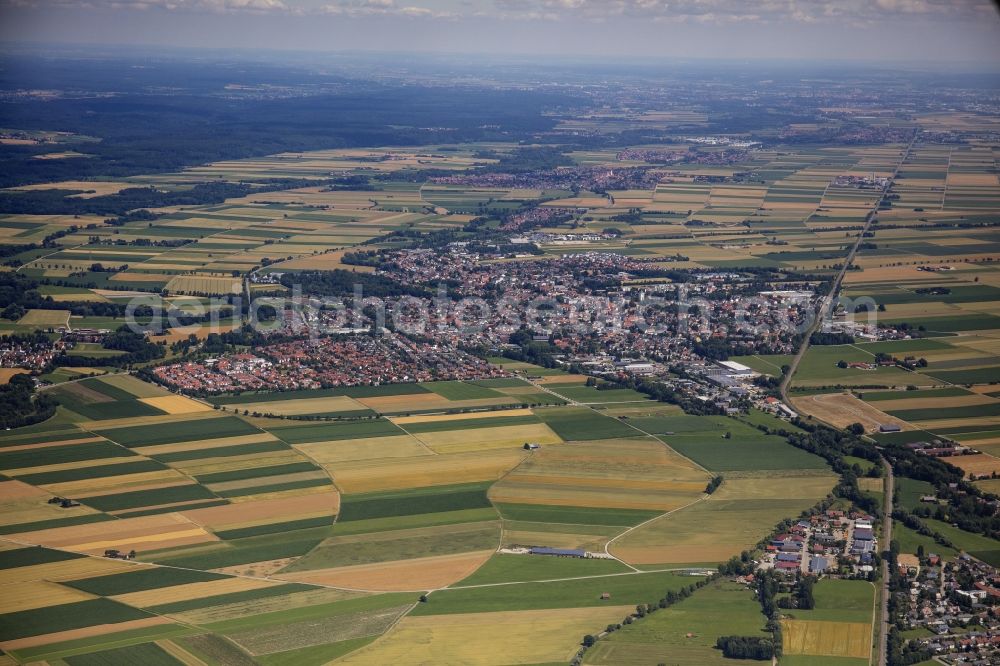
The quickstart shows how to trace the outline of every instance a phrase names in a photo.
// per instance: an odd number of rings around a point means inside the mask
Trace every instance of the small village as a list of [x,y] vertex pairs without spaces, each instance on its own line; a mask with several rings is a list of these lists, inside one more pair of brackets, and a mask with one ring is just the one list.
[[913,647],[928,651],[944,664],[986,666],[1000,662],[1000,574],[996,569],[964,553],[948,558],[921,550],[915,555],[900,555],[898,559],[900,572],[905,581],[906,606],[903,612],[905,633]]
[[855,577],[870,578],[874,575],[878,545],[875,535],[875,518],[862,512],[835,510],[831,509],[799,521],[785,532],[775,535],[766,546],[761,568],[772,569],[791,577],[802,575],[823,575],[839,577]]

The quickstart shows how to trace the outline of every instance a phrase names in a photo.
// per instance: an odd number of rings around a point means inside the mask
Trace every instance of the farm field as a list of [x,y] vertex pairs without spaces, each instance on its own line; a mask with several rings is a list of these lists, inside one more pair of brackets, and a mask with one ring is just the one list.
[[597,665],[635,663],[657,663],[673,659],[680,663],[721,665],[731,663],[715,646],[716,639],[721,635],[763,636],[765,619],[751,590],[740,584],[720,580],[700,590],[693,596],[665,609],[660,610],[599,640],[585,655],[584,663]]
[[782,619],[784,649],[789,655],[798,656],[834,657],[858,659],[860,663],[867,663],[872,650],[872,631],[875,608],[875,587],[866,581],[838,580],[829,579],[820,581],[814,586],[815,609],[789,611],[787,618]]
[[749,476],[725,479],[721,487],[708,497],[640,526],[612,543],[609,551],[627,563],[640,566],[720,563],[754,545],[785,517],[794,517],[824,497],[834,486],[834,477],[817,471],[813,476],[791,471],[781,475]]

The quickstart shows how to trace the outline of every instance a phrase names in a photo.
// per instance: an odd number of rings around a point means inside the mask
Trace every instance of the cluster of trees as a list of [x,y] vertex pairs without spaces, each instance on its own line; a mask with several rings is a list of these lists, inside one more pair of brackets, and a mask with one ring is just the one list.
[[773,641],[770,637],[746,636],[722,636],[717,639],[716,648],[722,650],[724,657],[735,659],[770,660],[775,656],[775,647]]
[[12,377],[8,383],[0,386],[0,428],[9,429],[25,426],[41,422],[53,416],[58,404],[54,398],[45,394],[36,394],[34,381],[30,375],[20,374]]
[[103,339],[102,345],[104,349],[121,351],[126,353],[113,356],[90,357],[83,355],[61,355],[52,360],[54,366],[105,366],[124,367],[139,363],[145,363],[163,358],[165,354],[165,345],[150,342],[144,334],[134,332],[127,326],[123,326]]
[[822,332],[818,331],[810,334],[810,345],[833,345],[854,344],[854,338],[851,334],[839,332]]
[[778,607],[783,608],[790,609],[811,610],[815,608],[815,602],[813,593],[813,589],[815,584],[815,578],[811,576],[801,576],[795,587],[794,592],[791,596],[778,600]]
[[707,485],[704,492],[707,494],[711,494],[720,487],[723,482],[724,478],[721,474],[717,476],[713,477]]

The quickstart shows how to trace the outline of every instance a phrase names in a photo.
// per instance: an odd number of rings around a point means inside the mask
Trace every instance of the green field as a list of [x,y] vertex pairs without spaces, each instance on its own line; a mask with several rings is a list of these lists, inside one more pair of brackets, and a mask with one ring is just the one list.
[[871,622],[874,610],[875,587],[867,581],[824,579],[816,583],[813,589],[815,608],[808,610],[789,610],[782,613],[794,619],[839,622]]
[[486,508],[492,506],[485,495],[490,483],[472,483],[449,486],[439,486],[403,491],[368,493],[345,496],[342,501],[339,522],[348,522],[368,519],[452,511],[464,509]]
[[[668,422],[657,429],[666,429],[673,421],[692,429],[697,425],[691,420],[701,418],[703,424],[710,426],[706,431],[674,430],[675,435],[658,435],[659,439],[675,450],[709,470],[721,472],[732,471],[818,469],[824,469],[828,466],[822,458],[792,446],[781,437],[774,435],[766,435],[754,428],[738,420],[718,417],[689,417],[682,420],[678,417],[663,417],[657,420]],[[641,419],[645,422],[653,419]]]
[[502,397],[503,394],[486,387],[478,385],[474,383],[457,381],[442,381],[423,384],[423,387],[449,400],[456,401],[486,399]]
[[[209,499],[216,499],[216,495],[199,484],[188,484],[178,486],[149,490],[136,491],[91,497],[81,500],[86,504],[102,511],[117,511],[157,505]],[[174,510],[168,508],[164,511]]]
[[160,567],[144,568],[131,572],[94,577],[65,583],[70,586],[98,596],[111,596],[178,585],[224,579],[225,575],[206,572]]
[[128,663],[155,666],[169,666],[184,663],[169,654],[165,650],[155,643],[144,643],[140,644],[68,657],[64,660],[71,666],[110,666]]
[[629,437],[636,436],[635,430],[615,419],[601,415],[587,408],[568,407],[539,410],[538,415],[546,424],[562,438],[567,441],[580,440],[609,439],[620,437]]
[[737,662],[725,658],[715,647],[716,638],[723,635],[735,635],[769,637],[764,631],[765,618],[752,591],[739,584],[726,581],[719,581],[695,592],[692,596],[665,609],[661,609],[601,639],[585,655],[584,663],[598,665],[627,664],[654,664],[658,663],[722,665]]
[[147,613],[108,599],[99,598],[84,601],[10,613],[0,614],[0,640],[10,640],[37,635],[40,627],[47,633],[71,630],[100,624],[122,622],[150,617]]
[[[639,603],[654,603],[669,590],[677,590],[698,579],[671,572],[651,572],[651,573],[611,575],[597,578],[552,582],[532,582],[494,585],[485,587],[441,590],[429,595],[427,603],[421,604],[413,611],[413,615],[433,615],[497,611],[566,608],[608,605],[633,605]],[[601,600],[601,595],[606,592],[611,595],[610,600]]]
[[549,580],[582,576],[593,576],[627,572],[628,568],[616,560],[608,559],[587,559],[534,555],[517,555],[499,554],[494,556],[470,576],[450,587],[454,589],[459,587],[512,581],[526,581]]
[[660,515],[661,512],[629,509],[609,509],[547,505],[519,504],[498,504],[497,508],[505,519],[512,520],[545,523],[557,523],[587,525],[633,526]]
[[225,416],[220,418],[183,420],[179,419],[170,423],[167,428],[160,424],[154,425],[132,426],[109,429],[96,429],[97,432],[106,438],[130,448],[215,438],[220,438],[260,433],[260,430],[239,418],[232,416]]
[[100,441],[71,445],[46,447],[38,449],[28,449],[6,452],[0,452],[0,469],[7,470],[81,461],[134,456],[133,452],[106,441]]
[[282,422],[268,426],[268,430],[275,436],[290,444],[300,444],[304,443],[396,435],[403,435],[403,431],[389,421],[382,419],[372,419],[339,423],[306,425],[297,425],[289,421]]

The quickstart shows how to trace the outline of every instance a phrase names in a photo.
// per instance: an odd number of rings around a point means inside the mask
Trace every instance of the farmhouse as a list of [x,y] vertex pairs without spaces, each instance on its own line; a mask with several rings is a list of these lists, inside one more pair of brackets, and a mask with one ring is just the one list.
[[896,424],[879,424],[879,432],[884,433],[901,432],[901,427]]

